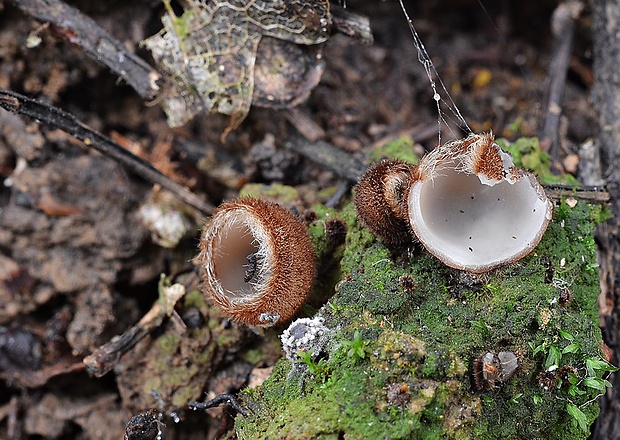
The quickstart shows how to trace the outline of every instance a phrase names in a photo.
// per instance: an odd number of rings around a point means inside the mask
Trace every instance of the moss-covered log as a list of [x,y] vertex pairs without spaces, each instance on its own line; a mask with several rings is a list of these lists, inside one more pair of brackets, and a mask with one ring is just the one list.
[[[477,277],[448,268],[418,246],[405,258],[395,256],[358,223],[352,205],[335,214],[318,208],[317,225],[336,214],[347,226],[346,242],[340,266],[341,279],[332,298],[318,313],[326,330],[295,362],[281,360],[270,378],[259,388],[245,391],[241,397],[252,413],[248,418],[236,418],[237,435],[242,439],[359,438],[387,438],[586,439],[589,427],[598,414],[597,395],[609,385],[603,378],[612,367],[602,359],[597,312],[598,277],[593,228],[605,215],[604,208],[572,200],[559,202],[545,237],[533,253],[518,262]],[[506,361],[514,354],[518,360],[518,369],[514,372],[515,363]]]

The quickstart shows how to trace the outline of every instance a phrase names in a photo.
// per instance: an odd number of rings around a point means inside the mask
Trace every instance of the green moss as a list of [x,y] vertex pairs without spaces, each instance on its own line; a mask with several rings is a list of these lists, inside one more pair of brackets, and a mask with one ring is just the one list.
[[[169,403],[174,407],[178,408],[186,406],[189,401],[197,398],[200,394],[202,385],[195,379],[200,373],[199,365],[203,365],[212,357],[213,347],[206,347],[209,353],[205,356],[205,352],[198,349],[199,343],[192,343],[188,334],[183,341],[182,336],[175,332],[168,332],[156,339],[153,348],[157,354],[149,368],[151,374],[145,379],[142,392],[147,395],[154,390],[163,395],[169,396]],[[188,344],[195,348],[192,352],[195,360],[179,365],[173,365],[174,359],[178,357],[180,352],[186,353],[184,346]],[[190,336],[197,341],[206,334],[196,334]]]
[[410,137],[404,136],[388,142],[383,146],[372,149],[368,155],[368,160],[371,162],[378,162],[383,159],[400,160],[414,164],[417,164],[419,160],[419,156],[414,151],[414,145],[413,141]]
[[341,216],[336,210],[328,208],[322,205],[316,205],[313,209],[316,217],[308,226],[309,233],[318,261],[328,256],[336,261],[340,260],[339,256],[342,253],[340,248],[338,254],[334,255],[332,254],[338,245],[327,233],[328,222],[333,221],[339,221]]
[[156,343],[162,356],[172,356],[176,353],[179,343],[180,335],[172,333],[169,333],[164,335],[157,339]]
[[576,185],[579,183],[574,176],[567,174],[556,175],[551,173],[550,169],[551,165],[551,156],[546,152],[541,150],[538,138],[534,137],[530,138],[520,138],[513,143],[509,143],[506,139],[496,139],[500,147],[511,154],[517,167],[526,169],[536,174],[542,184],[556,184],[560,183]]
[[299,200],[299,193],[294,187],[277,183],[273,183],[269,185],[254,183],[249,183],[242,187],[239,193],[239,197],[253,197],[266,199],[285,204],[293,204]]
[[[567,410],[569,401],[583,412],[586,425],[597,417],[596,390],[581,385],[577,394],[570,395],[568,385],[551,392],[540,389],[538,375],[545,370],[551,350],[561,352],[559,367],[568,365],[576,369],[581,377],[586,376],[586,359],[599,359],[601,336],[598,326],[597,307],[598,283],[593,228],[604,215],[604,211],[581,202],[572,207],[563,201],[557,207],[548,231],[535,251],[518,262],[495,270],[483,276],[471,277],[448,268],[422,249],[417,249],[408,260],[395,260],[391,253],[356,221],[354,208],[349,204],[340,213],[328,212],[341,218],[348,228],[341,263],[342,278],[334,296],[321,311],[326,326],[333,330],[325,354],[326,360],[319,373],[290,377],[291,365],[287,360],[278,363],[271,378],[260,387],[242,394],[242,400],[254,410],[250,417],[237,419],[236,426],[239,438],[330,438],[343,435],[347,438],[384,438],[581,439],[587,437]],[[508,382],[491,390],[479,391],[472,382],[473,360],[488,352],[512,351],[519,357],[520,368]],[[366,356],[348,356],[349,345],[356,331],[369,342]],[[405,275],[415,280],[415,289],[404,289],[400,281]],[[560,295],[566,288],[573,293],[569,303],[560,302]]]
[[194,290],[187,293],[183,298],[184,303],[184,307],[187,308],[194,307],[201,308],[205,307],[205,299],[204,294],[198,290]]

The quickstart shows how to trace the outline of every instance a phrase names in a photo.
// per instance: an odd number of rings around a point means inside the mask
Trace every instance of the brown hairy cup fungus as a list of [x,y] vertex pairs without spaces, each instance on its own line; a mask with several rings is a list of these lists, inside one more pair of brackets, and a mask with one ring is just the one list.
[[515,167],[511,156],[503,151],[495,142],[492,134],[472,134],[468,138],[452,142],[438,147],[421,159],[408,195],[408,213],[413,231],[428,251],[449,266],[474,273],[482,273],[502,265],[516,261],[531,252],[541,239],[552,217],[553,205],[533,175]]
[[363,224],[375,235],[381,239],[388,247],[395,248],[408,245],[412,240],[411,228],[408,223],[407,204],[406,198],[413,173],[415,169],[414,165],[400,161],[383,160],[369,168],[356,187],[355,204],[358,215]]
[[204,290],[227,316],[239,322],[255,326],[268,327],[291,319],[310,293],[315,276],[314,253],[305,225],[289,211],[274,203],[252,198],[245,198],[222,204],[216,211],[202,235],[199,246],[200,252],[196,261],[205,268]]

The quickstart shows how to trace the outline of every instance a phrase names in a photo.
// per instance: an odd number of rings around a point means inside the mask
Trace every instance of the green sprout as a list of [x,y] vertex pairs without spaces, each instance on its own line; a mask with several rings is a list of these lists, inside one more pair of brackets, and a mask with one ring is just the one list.
[[514,395],[509,399],[509,403],[513,404],[517,404],[519,403],[519,399],[523,396],[523,393],[518,393]]
[[481,319],[477,321],[473,321],[475,320],[470,321],[471,326],[478,330],[482,335],[482,336],[486,337],[490,336],[490,329],[484,321],[485,320]]
[[589,425],[587,417],[577,406],[569,402],[566,406],[567,411],[572,418],[577,423],[584,433],[589,433]]
[[347,356],[356,360],[365,358],[367,353],[370,353],[370,348],[367,346],[370,344],[370,340],[366,339],[362,339],[362,335],[360,331],[356,330],[354,334],[354,339],[351,341],[346,341],[342,344],[347,350]]
[[316,362],[314,358],[313,353],[306,351],[298,351],[297,355],[300,359],[294,363],[304,364],[308,367],[308,371],[311,375],[315,375],[326,372],[326,360],[322,358],[317,361]]

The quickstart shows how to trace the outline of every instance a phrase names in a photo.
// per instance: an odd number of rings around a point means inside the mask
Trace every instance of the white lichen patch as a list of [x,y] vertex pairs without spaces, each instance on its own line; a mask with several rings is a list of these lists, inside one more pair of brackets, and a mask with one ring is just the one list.
[[317,316],[313,318],[300,318],[295,321],[285,330],[281,336],[284,351],[288,360],[295,362],[299,360],[298,352],[308,352],[316,356],[324,349],[327,341],[326,337],[330,330],[324,324],[324,318]]

